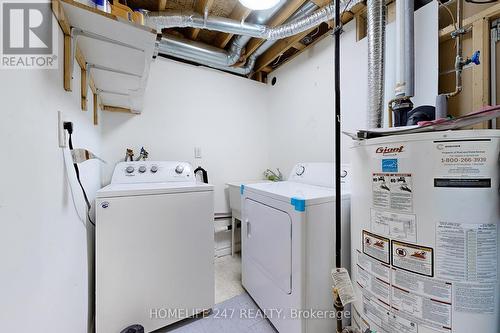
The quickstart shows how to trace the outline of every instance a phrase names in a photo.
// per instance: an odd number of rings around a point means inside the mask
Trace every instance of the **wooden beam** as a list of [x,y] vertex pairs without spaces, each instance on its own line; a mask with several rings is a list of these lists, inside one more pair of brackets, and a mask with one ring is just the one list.
[[[266,25],[273,27],[282,24],[300,8],[307,0],[293,0],[288,2],[284,6]],[[256,51],[256,49],[262,45],[266,41],[263,39],[253,38],[247,43],[245,55],[245,60],[249,56]]]
[[302,42],[298,42],[294,44],[293,47],[298,50],[299,50],[299,51],[304,49],[308,46],[301,43]]
[[[238,3],[232,11],[230,15],[229,16],[230,19],[241,21],[246,19],[251,12],[251,10]],[[220,48],[225,48],[226,46],[233,36],[233,34],[223,33],[219,33],[216,37],[214,41],[213,45]]]
[[52,10],[64,34],[69,35],[70,35],[71,31],[71,27],[59,0],[52,0],[51,4],[52,6]]
[[93,94],[93,123],[96,127],[98,124],[98,96],[97,94]]
[[67,91],[72,91],[71,85],[72,81],[71,64],[72,59],[71,58],[71,44],[72,44],[70,35],[64,35],[64,68],[63,72],[64,80],[64,89]]
[[158,5],[158,10],[161,11],[165,11],[166,9],[167,0],[159,0]]
[[331,3],[333,1],[329,0],[312,0],[312,2],[316,4],[318,7],[322,7]]
[[303,32],[298,34],[278,41],[274,44],[263,54],[257,59],[254,70],[257,72],[261,71],[262,69],[272,63],[274,60],[276,58],[288,50],[288,49],[301,40],[317,27],[315,27]]
[[[306,36],[317,27],[314,27],[309,30],[294,36],[289,37],[278,41],[276,43],[257,59],[255,67],[255,72],[262,71],[268,72],[269,65],[279,56],[298,43]],[[353,7],[350,12],[345,12],[342,17],[342,23],[345,24],[354,18],[359,13],[366,9],[365,5],[361,4]],[[320,40],[329,35],[329,30],[317,38],[311,43],[291,56],[285,61],[283,63],[287,62],[314,45]],[[330,3],[330,1],[326,1],[325,3]]]
[[[497,3],[474,15],[464,19],[463,22],[463,28],[470,28],[474,22],[479,21],[485,19],[491,20],[500,17],[500,3]],[[449,25],[439,31],[439,39],[440,43],[451,39],[451,34],[455,29],[454,25]]]
[[[294,54],[292,55],[282,62],[281,62],[277,68],[281,66],[286,63],[290,62],[291,61],[299,55],[309,49],[322,40],[326,37],[330,35],[330,31],[326,31],[325,33],[318,37],[311,43],[307,45],[304,49],[300,50]],[[271,72],[275,70],[276,69],[269,66],[265,66],[261,71],[261,72],[265,72],[266,74],[270,74]]]
[[[490,98],[489,93],[490,73],[489,66],[490,44],[489,40],[490,34],[489,19],[482,19],[473,23],[472,30],[472,38],[473,50],[479,50],[481,53],[481,63],[472,67],[472,109],[477,110],[483,106],[488,105]],[[488,128],[488,123],[487,122],[479,124],[479,128]]]
[[87,72],[85,68],[81,68],[81,107],[82,111],[87,111],[87,93],[88,89],[87,80]]
[[104,105],[102,109],[103,109],[103,111],[113,112],[124,113],[128,113],[133,114],[131,110],[127,108],[119,107],[114,106]]
[[359,41],[366,37],[367,33],[367,24],[365,14],[365,12],[360,12],[355,15],[356,25],[356,40]]
[[[205,11],[209,11],[212,6],[214,2],[214,0],[196,0],[194,8],[194,11],[200,14],[204,15]],[[189,31],[188,35],[190,39],[195,40],[196,40],[200,31],[200,29],[196,28],[191,28]]]

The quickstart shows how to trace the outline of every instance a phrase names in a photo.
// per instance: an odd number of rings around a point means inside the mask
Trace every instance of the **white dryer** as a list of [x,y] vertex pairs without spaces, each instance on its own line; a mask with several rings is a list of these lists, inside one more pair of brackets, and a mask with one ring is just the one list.
[[97,192],[96,205],[96,333],[118,333],[130,325],[140,324],[149,332],[212,308],[214,303],[214,258],[213,254],[214,238],[213,220],[214,212],[213,185],[197,183],[190,164],[181,162],[123,162],[116,165],[111,184]]
[[[309,317],[319,315],[334,316],[331,271],[335,266],[335,210],[334,165],[330,163],[300,163],[295,166],[287,181],[246,185],[241,188],[242,200],[242,280],[244,287],[269,318],[278,331],[282,333],[329,333],[335,331],[335,319],[313,319]],[[347,191],[350,176],[348,168],[344,167],[343,173],[345,182],[342,198],[342,227],[343,267],[350,267],[350,232],[349,225],[350,197]]]

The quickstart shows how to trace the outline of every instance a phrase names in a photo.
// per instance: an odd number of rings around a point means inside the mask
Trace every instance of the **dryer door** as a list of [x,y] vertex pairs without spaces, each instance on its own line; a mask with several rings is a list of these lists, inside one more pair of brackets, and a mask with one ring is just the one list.
[[255,265],[276,286],[282,290],[285,294],[291,294],[292,288],[292,250],[291,246],[292,226],[292,221],[288,213],[247,198],[245,203],[247,212],[246,224],[245,247],[245,257]]

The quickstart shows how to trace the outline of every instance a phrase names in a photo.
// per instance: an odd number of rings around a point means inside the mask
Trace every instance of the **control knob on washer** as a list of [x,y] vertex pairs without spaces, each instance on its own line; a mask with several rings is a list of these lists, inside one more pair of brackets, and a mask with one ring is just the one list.
[[158,166],[154,165],[150,167],[152,168],[150,169],[151,173],[156,173],[158,170]]
[[184,166],[183,165],[179,165],[175,168],[175,172],[178,174],[182,174],[184,170]]
[[125,171],[126,171],[126,173],[130,174],[134,172],[134,170],[135,170],[133,166],[128,166]]
[[140,166],[138,170],[140,174],[141,173],[145,173],[146,171],[146,167],[144,166]]

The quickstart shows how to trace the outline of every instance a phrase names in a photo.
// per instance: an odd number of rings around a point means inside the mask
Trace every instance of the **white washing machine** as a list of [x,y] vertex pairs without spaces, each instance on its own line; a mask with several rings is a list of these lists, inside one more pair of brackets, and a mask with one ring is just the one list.
[[212,308],[214,304],[214,259],[213,255],[214,237],[213,221],[214,209],[213,185],[196,183],[191,164],[182,162],[123,162],[116,165],[111,184],[97,192],[96,207],[96,333],[118,333],[130,325],[140,324],[149,332]]
[[[331,318],[317,319],[309,318],[314,315],[323,314],[329,316],[334,315],[331,272],[335,265],[335,210],[334,165],[330,163],[300,163],[295,166],[287,181],[270,183],[261,183],[242,186],[242,280],[244,287],[269,318],[278,331],[282,333],[329,333],[335,331],[335,320]],[[342,266],[350,267],[350,231],[349,226],[350,198],[348,191],[349,169],[344,167],[345,184],[342,199],[342,236],[343,243]]]

